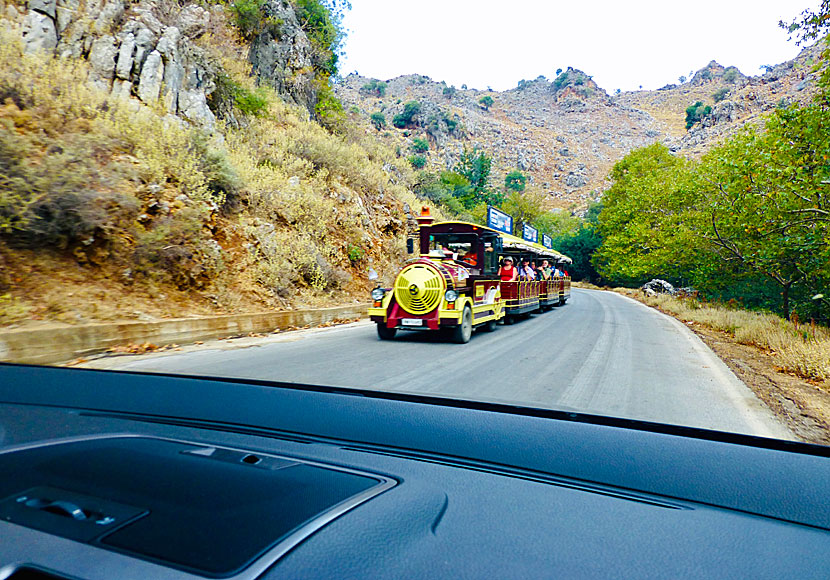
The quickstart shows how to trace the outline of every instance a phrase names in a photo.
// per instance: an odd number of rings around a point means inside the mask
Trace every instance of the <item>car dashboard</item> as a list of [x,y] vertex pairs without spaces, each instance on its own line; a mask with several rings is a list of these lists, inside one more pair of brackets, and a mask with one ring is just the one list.
[[426,577],[683,577],[824,578],[830,568],[830,461],[825,447],[570,413],[396,394],[276,383],[0,364],[0,579],[387,578]]

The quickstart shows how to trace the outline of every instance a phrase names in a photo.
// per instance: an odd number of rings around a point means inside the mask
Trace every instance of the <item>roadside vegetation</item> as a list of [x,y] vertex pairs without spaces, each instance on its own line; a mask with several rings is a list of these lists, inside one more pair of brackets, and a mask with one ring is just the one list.
[[[830,321],[830,198],[827,187],[830,182],[830,87],[826,48],[823,59],[815,65],[822,77],[819,94],[807,105],[790,104],[773,110],[762,128],[748,127],[711,150],[699,160],[689,160],[676,156],[660,143],[633,151],[615,165],[611,173],[613,185],[605,194],[595,227],[601,241],[591,260],[599,275],[610,283],[636,285],[658,276],[681,286],[693,286],[702,296],[727,302],[733,300],[749,308],[778,311],[785,319],[795,315],[802,320]],[[785,26],[801,38],[825,33],[828,25],[826,2],[821,16],[805,13],[801,21]]]
[[[368,268],[389,268],[403,258],[408,206],[417,209],[421,201],[411,192],[412,171],[377,140],[350,125],[345,116],[332,126],[318,106],[320,125],[268,87],[257,87],[244,66],[245,45],[228,32],[206,36],[202,41],[220,67],[219,84],[227,88],[220,122],[211,134],[168,115],[162,102],[150,107],[117,98],[82,81],[90,75],[86,61],[23,53],[19,31],[4,28],[0,40],[0,323],[32,318],[77,322],[127,316],[138,308],[157,316],[250,310],[331,303],[366,295]],[[335,53],[319,55],[321,78],[336,64]],[[324,29],[319,39],[321,47],[332,40]],[[66,302],[73,293],[95,297]],[[299,3],[311,10],[309,22],[315,19],[313,3]]]

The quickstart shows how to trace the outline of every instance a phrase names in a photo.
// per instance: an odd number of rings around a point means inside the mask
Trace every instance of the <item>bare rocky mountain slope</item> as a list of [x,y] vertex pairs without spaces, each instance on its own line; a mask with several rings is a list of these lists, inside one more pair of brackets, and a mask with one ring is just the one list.
[[[401,155],[408,156],[415,137],[427,138],[430,144],[425,171],[451,169],[464,149],[480,148],[494,159],[494,183],[499,183],[505,173],[518,168],[549,195],[553,207],[578,209],[597,199],[610,184],[606,179],[613,164],[633,149],[659,141],[683,155],[697,156],[748,122],[758,122],[762,115],[783,104],[808,101],[815,88],[812,66],[818,55],[818,46],[803,50],[796,59],[770,68],[761,76],[747,77],[734,67],[724,67],[713,60],[681,85],[669,85],[654,91],[643,90],[609,95],[584,72],[569,68],[552,81],[541,76],[504,92],[469,90],[449,86],[420,75],[407,75],[386,81],[382,90],[377,90],[378,81],[350,73],[336,88],[338,96],[369,125],[371,114],[383,113],[387,126],[376,131],[381,138],[398,147]],[[712,106],[712,113],[687,131],[685,124],[686,108],[698,101]],[[403,129],[393,127],[390,122],[411,101],[419,101],[421,112]],[[487,96],[493,100],[488,108],[480,101]]]

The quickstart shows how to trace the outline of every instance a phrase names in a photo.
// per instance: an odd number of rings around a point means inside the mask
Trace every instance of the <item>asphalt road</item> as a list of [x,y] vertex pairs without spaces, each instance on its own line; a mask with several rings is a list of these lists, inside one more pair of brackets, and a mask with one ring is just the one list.
[[101,359],[85,365],[92,367],[280,380],[290,382],[427,394],[455,398],[515,403],[528,406],[569,410],[788,439],[795,439],[720,359],[680,322],[628,298],[609,292],[575,289],[567,305],[511,325],[499,326],[495,333],[476,332],[466,346],[441,341],[432,333],[402,332],[392,341],[379,341],[373,324],[365,322],[336,328],[284,333],[258,340],[217,341],[175,353]]

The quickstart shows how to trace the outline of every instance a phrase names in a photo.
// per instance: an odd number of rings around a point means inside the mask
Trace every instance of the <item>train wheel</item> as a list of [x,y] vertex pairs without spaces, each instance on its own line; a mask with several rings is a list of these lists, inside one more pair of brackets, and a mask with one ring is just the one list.
[[469,343],[472,333],[472,312],[469,306],[465,306],[462,316],[462,322],[454,329],[453,336],[454,342],[461,344]]
[[560,295],[558,305],[561,306],[565,305],[566,300],[563,293],[563,295]]
[[382,340],[390,340],[394,338],[396,334],[397,330],[396,328],[388,328],[385,323],[376,323],[378,336]]
[[488,332],[492,332],[496,330],[497,325],[497,321],[495,320],[490,320],[484,324],[484,330]]

